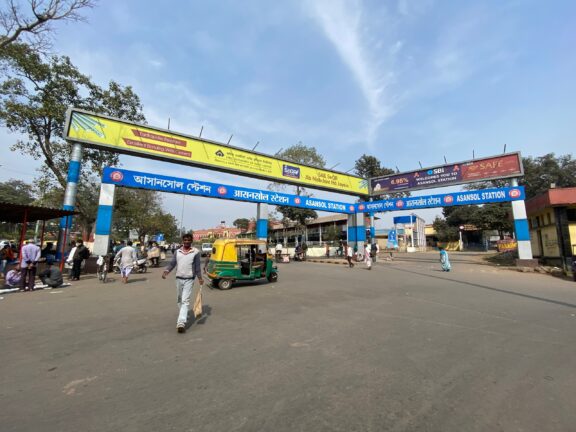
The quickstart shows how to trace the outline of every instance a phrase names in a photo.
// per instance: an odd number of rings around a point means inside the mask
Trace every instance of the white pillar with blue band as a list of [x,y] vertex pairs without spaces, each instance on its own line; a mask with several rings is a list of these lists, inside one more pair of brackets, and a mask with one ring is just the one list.
[[[518,246],[518,257],[522,260],[532,260],[533,258],[526,209],[524,200],[511,201],[514,222],[514,226],[517,244]],[[518,186],[517,179],[512,179],[512,186]]]
[[257,206],[256,234],[256,238],[262,240],[267,240],[268,236],[268,205],[265,203],[258,203]]
[[364,254],[364,244],[366,240],[366,231],[364,221],[364,217],[363,213],[355,213],[351,214],[348,214],[348,244],[352,247],[357,246],[357,252],[363,256]]
[[97,255],[106,255],[109,251],[112,226],[113,213],[116,185],[103,183],[101,185],[95,232],[95,238],[94,242],[93,253]]
[[[76,197],[81,167],[82,147],[79,143],[73,144],[71,159],[69,163],[68,172],[67,183],[64,196],[63,209],[66,210],[75,210]],[[58,240],[57,259],[60,260],[65,249],[64,242],[69,242],[68,234],[72,224],[72,216],[66,216],[61,218]]]

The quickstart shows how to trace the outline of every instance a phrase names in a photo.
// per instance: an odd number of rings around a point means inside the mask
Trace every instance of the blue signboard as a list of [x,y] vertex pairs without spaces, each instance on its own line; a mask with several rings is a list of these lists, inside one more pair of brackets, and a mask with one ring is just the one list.
[[517,187],[511,187],[477,190],[425,196],[399,198],[368,202],[359,203],[355,205],[357,212],[379,212],[441,207],[445,207],[461,205],[474,205],[490,203],[516,201],[525,199],[524,187],[519,186]]
[[388,233],[387,246],[387,248],[398,248],[399,246],[398,247],[397,233],[395,229],[391,229]]
[[348,214],[356,211],[353,204],[269,191],[270,190],[260,190],[194,180],[133,171],[110,167],[105,167],[101,181],[104,183],[127,187],[193,195],[259,203],[266,203],[274,205],[283,205],[329,212],[343,213]]
[[401,216],[395,217],[393,218],[393,222],[395,225],[398,224],[411,224],[415,222],[416,220],[416,216],[414,215],[410,215],[406,216]]

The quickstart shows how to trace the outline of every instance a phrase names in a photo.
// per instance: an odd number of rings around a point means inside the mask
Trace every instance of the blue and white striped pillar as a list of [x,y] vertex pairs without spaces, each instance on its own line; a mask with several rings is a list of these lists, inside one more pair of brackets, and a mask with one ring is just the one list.
[[[518,246],[518,253],[519,259],[524,259],[529,260],[533,259],[532,250],[530,239],[529,227],[527,217],[526,209],[524,200],[519,200],[517,201],[512,201],[512,209],[514,221],[515,234]],[[516,187],[518,184],[517,179],[512,179],[512,186]]]
[[258,203],[257,206],[256,231],[256,235],[257,239],[262,240],[267,240],[268,234],[268,204],[264,203]]
[[375,233],[374,213],[369,213],[370,221],[370,239],[371,243],[375,243],[376,242]]
[[112,226],[113,212],[116,186],[113,184],[108,184],[102,183],[100,191],[99,204],[97,212],[97,217],[95,229],[95,238],[94,242],[93,253],[97,255],[106,255],[109,251]]
[[[76,201],[77,190],[81,167],[82,147],[78,142],[73,144],[71,159],[69,163],[67,182],[64,198],[63,207],[64,210],[74,210]],[[61,259],[66,249],[66,245],[63,243],[69,243],[69,233],[72,223],[72,216],[61,217],[58,239],[57,260]]]
[[366,240],[366,231],[364,221],[364,215],[365,214],[361,213],[348,214],[348,244],[352,247],[357,246],[357,250],[359,254],[364,255],[364,244]]

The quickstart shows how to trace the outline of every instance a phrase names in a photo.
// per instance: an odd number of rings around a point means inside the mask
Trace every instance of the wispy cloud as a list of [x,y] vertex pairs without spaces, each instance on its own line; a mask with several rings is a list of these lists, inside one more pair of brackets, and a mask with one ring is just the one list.
[[[310,3],[309,9],[313,18],[317,21],[327,38],[332,44],[345,64],[351,71],[368,105],[370,113],[370,119],[367,129],[369,141],[373,140],[379,127],[396,112],[396,108],[390,88],[395,78],[393,70],[382,69],[372,57],[371,40],[365,30],[366,24],[361,1],[321,0]],[[398,52],[401,46],[400,44],[391,54]]]

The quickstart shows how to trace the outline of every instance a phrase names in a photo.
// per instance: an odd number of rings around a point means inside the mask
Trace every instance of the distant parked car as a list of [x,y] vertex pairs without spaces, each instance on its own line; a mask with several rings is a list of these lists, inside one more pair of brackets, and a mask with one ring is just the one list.
[[206,256],[211,254],[213,246],[212,243],[202,243],[201,248],[201,256]]

